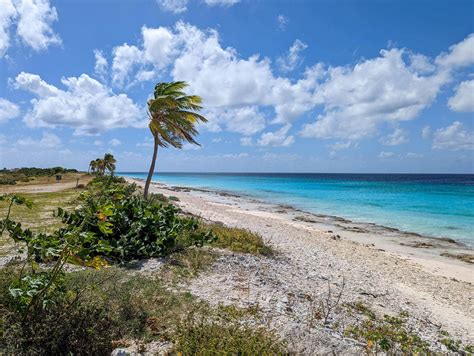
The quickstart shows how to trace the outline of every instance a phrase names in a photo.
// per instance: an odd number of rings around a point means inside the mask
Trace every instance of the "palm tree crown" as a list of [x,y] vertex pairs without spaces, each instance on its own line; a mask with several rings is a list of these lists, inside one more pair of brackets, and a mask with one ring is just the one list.
[[145,186],[144,192],[144,196],[147,197],[149,187],[154,170],[158,146],[167,147],[181,148],[185,142],[192,144],[200,145],[194,138],[198,133],[196,126],[199,122],[207,122],[206,118],[198,113],[202,108],[202,101],[201,97],[194,95],[187,95],[183,90],[189,85],[183,81],[167,82],[159,83],[155,86],[153,98],[148,101],[149,127],[154,139],[154,151],[149,173]]

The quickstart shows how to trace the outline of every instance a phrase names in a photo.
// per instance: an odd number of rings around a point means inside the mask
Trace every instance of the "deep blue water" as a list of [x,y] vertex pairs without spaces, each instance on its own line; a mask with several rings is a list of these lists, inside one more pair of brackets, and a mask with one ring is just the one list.
[[[435,237],[450,237],[474,246],[474,175],[390,174],[269,174],[181,173],[160,173],[154,175],[154,180],[165,184],[222,190],[250,196],[273,203],[286,204],[314,213],[333,215],[360,222],[369,222]],[[146,173],[129,172],[119,175],[146,179]]]

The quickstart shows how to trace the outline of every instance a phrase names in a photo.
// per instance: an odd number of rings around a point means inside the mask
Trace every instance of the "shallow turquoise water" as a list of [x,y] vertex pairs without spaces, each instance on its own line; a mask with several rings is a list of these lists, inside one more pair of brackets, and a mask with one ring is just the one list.
[[[286,204],[314,213],[333,215],[360,222],[368,222],[435,237],[451,237],[474,247],[474,175],[423,175],[373,174],[245,174],[162,173],[154,175],[154,180],[165,184],[223,190],[250,196],[273,203]],[[146,173],[127,172],[119,175],[146,179]]]

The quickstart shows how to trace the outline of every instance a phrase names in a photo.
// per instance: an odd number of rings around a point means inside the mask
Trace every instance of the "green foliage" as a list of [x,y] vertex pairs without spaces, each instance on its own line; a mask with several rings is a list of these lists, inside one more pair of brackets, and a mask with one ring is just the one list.
[[[186,236],[186,244],[200,246],[214,238],[210,233],[198,230],[198,224],[196,220],[180,216],[180,210],[172,205],[158,203],[146,200],[134,193],[135,185],[110,183],[107,179],[95,181],[89,191],[82,194],[82,204],[71,213],[59,208],[57,214],[67,226],[64,230],[77,229],[88,239],[86,245],[88,254],[78,254],[83,258],[89,258],[99,255],[105,256],[118,261],[126,261],[154,257],[161,257],[169,254],[177,248],[177,241],[181,235]],[[100,188],[100,194],[95,193]]]
[[366,316],[366,318],[360,324],[347,327],[344,332],[345,336],[352,337],[356,339],[363,340],[367,343],[367,349],[376,353],[380,351],[397,354],[397,353],[410,354],[424,354],[430,352],[429,345],[426,341],[422,340],[418,334],[411,332],[407,326],[407,314],[402,312],[397,316],[384,315],[383,319],[378,319],[373,312],[361,303],[354,304],[354,310]]
[[41,168],[31,167],[27,168],[21,168],[12,170],[4,169],[0,170],[0,185],[14,185],[18,182],[28,182],[31,178],[35,177],[48,176],[52,176],[57,174],[74,173],[79,172],[75,169],[69,169],[61,167],[45,168]]
[[215,318],[207,318],[200,316],[197,317],[192,314],[185,319],[180,326],[177,340],[176,351],[185,355],[221,354],[240,355],[280,355],[287,354],[284,345],[275,335],[264,328],[257,328],[243,325],[231,319],[220,320]]
[[236,252],[251,253],[249,254],[269,256],[274,254],[272,248],[265,244],[261,236],[248,230],[216,224],[204,224],[202,228],[210,230],[216,236],[216,240],[212,243],[215,247],[226,248]]

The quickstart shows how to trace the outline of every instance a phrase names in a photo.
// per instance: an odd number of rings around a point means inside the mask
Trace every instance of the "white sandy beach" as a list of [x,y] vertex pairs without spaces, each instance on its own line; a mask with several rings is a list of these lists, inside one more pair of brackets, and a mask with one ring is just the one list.
[[[222,193],[169,187],[154,183],[150,191],[179,197],[178,205],[185,211],[215,222],[251,230],[260,234],[278,253],[277,258],[264,258],[228,253],[221,257],[209,272],[194,280],[188,287],[192,293],[213,303],[233,303],[239,305],[257,305],[267,314],[270,325],[289,341],[292,349],[298,352],[358,352],[362,346],[356,342],[341,341],[341,335],[334,329],[311,328],[311,318],[313,307],[311,300],[327,297],[329,283],[335,295],[345,280],[340,304],[336,309],[347,303],[362,302],[381,315],[396,315],[403,311],[409,314],[409,326],[429,339],[438,337],[441,330],[447,331],[454,338],[469,344],[474,343],[474,272],[473,264],[439,255],[444,252],[472,254],[472,251],[456,243],[381,228],[353,223],[343,219],[329,218]],[[351,315],[334,312],[332,323],[344,325],[351,322]],[[127,179],[142,186],[141,180]]]

